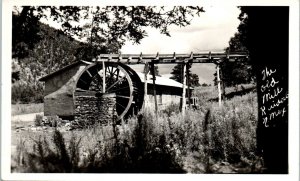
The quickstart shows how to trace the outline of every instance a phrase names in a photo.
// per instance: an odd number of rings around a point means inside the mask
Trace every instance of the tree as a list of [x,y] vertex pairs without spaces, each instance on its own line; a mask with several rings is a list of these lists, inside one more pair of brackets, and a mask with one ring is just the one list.
[[[20,7],[14,7],[12,14],[12,56],[15,61],[12,66],[13,70],[12,75],[12,101],[26,103],[36,101],[42,101],[43,91],[43,85],[38,79],[65,66],[78,59],[91,60],[101,53],[119,53],[120,49],[126,40],[130,40],[134,43],[139,43],[147,34],[144,27],[152,27],[158,29],[165,35],[170,36],[168,29],[169,25],[185,26],[189,25],[194,15],[200,15],[200,12],[204,12],[202,8],[198,7],[175,7],[169,8],[149,6],[150,7],[138,6],[130,6],[126,7],[122,6],[93,7],[83,6],[63,6],[59,7],[53,6],[24,6]],[[39,21],[43,18],[51,19],[61,25],[61,30],[55,30]],[[158,75],[158,69],[156,68],[156,75]],[[79,23],[81,21],[85,22],[85,24]],[[81,42],[76,41],[75,38],[80,40]],[[16,67],[18,64],[20,68]]]
[[[250,62],[251,61],[244,58],[240,58],[233,62],[226,60],[225,60],[220,64],[220,68],[221,68],[220,74],[223,85],[224,86],[235,86],[239,84],[246,83],[250,83],[254,78],[254,76]],[[244,45],[242,40],[244,35],[239,32],[235,33],[234,37],[231,38],[229,42],[229,46],[225,49],[226,53],[235,52],[248,52],[247,48]],[[215,73],[215,78],[214,80],[216,86],[217,84],[217,73]]]
[[[200,16],[200,12],[204,12],[203,8],[190,6],[184,7],[178,6],[170,8],[150,6],[108,6],[104,7],[74,6],[62,6],[58,7],[54,6],[22,6],[20,12],[20,14],[16,9],[13,13],[13,57],[26,57],[27,55],[28,49],[32,49],[35,43],[40,40],[42,35],[38,34],[39,26],[39,20],[42,18],[52,18],[55,22],[60,22],[62,31],[67,34],[72,36],[76,36],[91,42],[89,46],[93,47],[93,45],[105,45],[113,44],[118,50],[124,44],[126,40],[130,40],[136,43],[140,43],[141,39],[147,36],[147,32],[143,29],[146,27],[152,27],[160,30],[161,33],[170,36],[168,28],[170,25],[183,26],[189,25],[191,20],[194,15]],[[90,21],[89,25],[80,25],[79,21],[83,20]],[[89,30],[91,36],[86,36],[86,30]],[[50,17],[46,17],[47,12],[50,12]]]
[[197,74],[191,74],[190,77],[189,81],[190,85],[195,87],[196,86],[200,86],[199,82],[199,78]]
[[[238,16],[241,22],[238,28],[240,35],[239,41],[246,47],[249,52],[250,60],[256,77],[258,110],[258,118],[256,134],[257,142],[257,152],[263,159],[265,168],[263,173],[280,174],[285,174],[289,173],[289,156],[288,147],[289,139],[288,98],[289,49],[289,7],[277,6],[260,6],[252,7],[250,6],[240,7],[242,13]],[[267,78],[264,74],[268,70],[277,71]],[[277,94],[271,99],[264,99],[265,96],[273,93]],[[276,86],[267,86],[272,80],[277,81]],[[280,114],[273,118],[274,113],[282,112],[283,109],[285,114]],[[274,102],[281,102],[274,107]],[[265,89],[260,89],[263,87],[268,87]]]
[[[157,65],[154,65],[154,70],[155,76],[160,76],[159,72],[158,67]],[[152,73],[153,72],[149,71],[149,74],[152,75]]]
[[[183,64],[177,64],[172,70],[171,74],[173,75],[169,78],[172,79],[181,83],[183,83]],[[189,76],[189,80],[188,82],[190,86],[199,86],[199,78],[197,74],[192,74],[190,69],[191,69],[192,64],[187,64],[188,68],[186,69],[188,70],[187,73]]]

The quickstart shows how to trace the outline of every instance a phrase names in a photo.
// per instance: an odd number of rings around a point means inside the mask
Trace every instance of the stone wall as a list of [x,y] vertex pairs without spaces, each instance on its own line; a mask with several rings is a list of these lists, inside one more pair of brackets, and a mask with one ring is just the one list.
[[[113,120],[113,118],[117,116],[116,109],[116,95],[114,94],[105,94],[99,97],[98,97],[90,95],[90,96],[86,95],[82,96],[83,95],[76,95],[75,98],[75,109],[74,111],[75,119],[73,123],[72,122],[73,126],[82,127],[86,127],[93,124],[98,123],[107,125],[108,124],[112,124]],[[73,125],[76,124],[78,125]]]

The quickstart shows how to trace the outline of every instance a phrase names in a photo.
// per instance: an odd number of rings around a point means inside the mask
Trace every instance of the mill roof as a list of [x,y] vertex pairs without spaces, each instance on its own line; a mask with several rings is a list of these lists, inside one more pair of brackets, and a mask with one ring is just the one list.
[[90,62],[85,62],[87,61],[79,60],[81,61],[77,61],[72,63],[71,64],[64,67],[60,69],[45,76],[39,79],[39,81],[44,81],[54,76],[55,75],[56,75],[75,66],[82,63],[85,64],[90,64]]
[[[155,79],[155,84],[158,85],[173,87],[183,88],[183,84],[172,79],[160,76],[155,76],[156,80]],[[153,84],[152,79],[153,81],[153,76],[149,74],[148,75],[148,79],[147,83],[149,84]],[[144,75],[146,74],[138,72],[137,73],[142,82],[144,83]],[[191,86],[190,89],[193,89]]]

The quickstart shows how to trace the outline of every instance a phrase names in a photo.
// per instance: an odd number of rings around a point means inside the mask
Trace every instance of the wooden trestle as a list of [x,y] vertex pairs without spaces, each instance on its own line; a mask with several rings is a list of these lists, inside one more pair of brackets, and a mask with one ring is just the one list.
[[[218,52],[214,53],[210,52],[206,53],[192,53],[188,54],[175,54],[177,53],[169,54],[141,54],[143,53],[137,54],[101,54],[93,61],[113,62],[127,64],[127,65],[144,64],[145,66],[144,71],[145,75],[144,80],[145,84],[144,95],[144,106],[147,100],[147,75],[150,70],[153,76],[154,99],[155,101],[155,112],[157,117],[158,107],[156,97],[155,83],[155,79],[154,64],[183,64],[183,73],[184,81],[183,79],[182,108],[182,113],[183,117],[185,114],[186,100],[185,102],[186,92],[186,82],[189,90],[190,89],[188,79],[188,64],[193,63],[212,63],[216,64],[217,72],[218,92],[219,106],[223,105],[222,104],[221,95],[221,91],[220,64],[225,61],[235,62],[236,61],[241,61],[241,58],[248,58],[248,54],[244,52],[234,52],[230,53]],[[188,95],[189,99],[190,97],[189,93]]]

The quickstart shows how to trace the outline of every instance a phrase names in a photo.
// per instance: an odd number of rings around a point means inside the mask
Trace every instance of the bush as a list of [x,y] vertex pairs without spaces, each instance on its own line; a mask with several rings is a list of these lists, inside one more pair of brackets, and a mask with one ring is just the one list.
[[42,126],[43,124],[43,115],[37,114],[34,119],[34,125],[37,126]]

